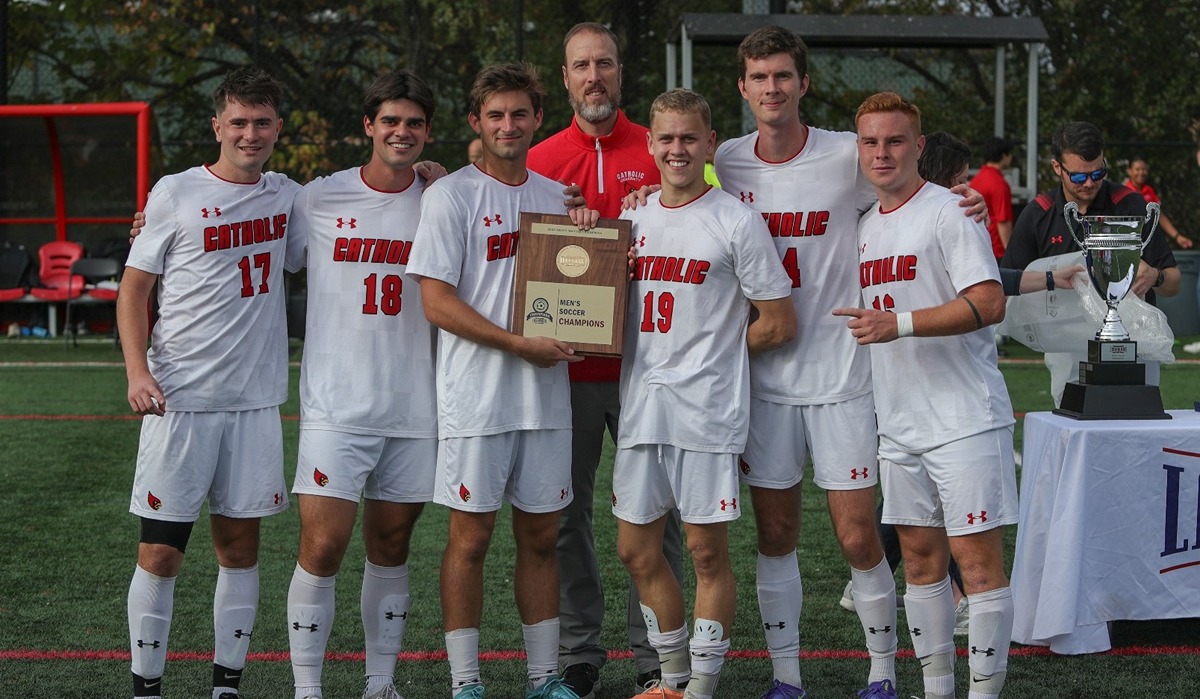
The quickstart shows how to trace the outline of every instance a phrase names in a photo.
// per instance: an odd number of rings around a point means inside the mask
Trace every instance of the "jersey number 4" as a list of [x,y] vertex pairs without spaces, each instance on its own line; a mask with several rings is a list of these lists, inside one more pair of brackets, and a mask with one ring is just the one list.
[[403,280],[399,275],[391,274],[383,276],[382,280],[377,280],[377,274],[373,273],[364,279],[365,293],[365,299],[362,312],[367,315],[375,315],[382,311],[385,315],[394,316],[400,314],[402,307]]
[[674,297],[670,292],[663,292],[658,295],[657,305],[655,302],[654,292],[647,292],[644,298],[644,308],[642,321],[640,325],[640,332],[653,332],[657,329],[660,333],[667,333],[671,329],[673,317]]
[[792,288],[801,288],[801,283],[800,273],[797,258],[797,252],[796,248],[788,248],[782,259],[783,265],[792,282]]
[[265,294],[269,292],[268,280],[271,267],[271,258],[270,253],[260,253],[253,256],[253,264],[249,256],[245,256],[237,263],[241,273],[242,284],[241,297],[246,298],[254,296],[256,292],[251,273],[252,267],[256,270],[261,270],[260,280],[257,291],[258,294]]

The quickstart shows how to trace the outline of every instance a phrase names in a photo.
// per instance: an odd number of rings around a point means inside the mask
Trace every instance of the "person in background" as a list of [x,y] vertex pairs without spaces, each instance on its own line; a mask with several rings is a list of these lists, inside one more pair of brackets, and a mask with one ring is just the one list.
[[[622,75],[617,35],[600,23],[586,22],[572,26],[563,39],[562,81],[575,116],[568,126],[531,148],[528,159],[530,170],[565,184],[578,186],[587,203],[607,219],[620,216],[622,198],[631,190],[661,181],[659,172],[646,146],[647,128],[631,121],[620,108]],[[572,418],[572,485],[575,497],[562,513],[558,542],[560,644],[559,657],[565,683],[584,699],[592,699],[600,686],[600,671],[609,656],[600,639],[606,602],[593,537],[595,483],[607,429],[614,441],[618,438],[620,358],[590,357],[569,366]],[[660,679],[658,657],[648,641],[636,586],[630,585],[627,597],[627,636],[635,657],[637,692]],[[682,536],[677,512],[667,519],[664,540],[665,554],[677,579],[682,579]]]
[[[1149,167],[1147,162],[1144,158],[1138,157],[1130,161],[1127,171],[1125,186],[1138,192],[1149,203],[1162,203],[1156,191],[1149,183]],[[1174,242],[1180,249],[1189,249],[1193,247],[1193,241],[1180,233],[1174,224],[1165,212],[1160,212],[1159,226],[1170,241]]]
[[988,231],[992,241],[993,252],[998,261],[1002,257],[1011,237],[1014,222],[1011,187],[1002,173],[1012,166],[1014,145],[1012,141],[999,137],[991,137],[984,146],[984,163],[969,185],[983,195],[989,211]]
[[[1000,266],[1023,270],[1035,259],[1077,251],[1078,246],[1064,218],[1064,208],[1068,202],[1076,204],[1081,215],[1122,215],[1144,217],[1147,203],[1131,189],[1106,179],[1108,170],[1104,154],[1104,140],[1098,128],[1089,122],[1076,121],[1063,124],[1052,137],[1053,158],[1050,164],[1059,180],[1056,186],[1040,194],[1023,209],[1014,226],[1013,233]],[[1181,275],[1165,237],[1154,235],[1144,249],[1131,291],[1154,306],[1155,295],[1173,296],[1179,292]],[[1082,354],[1068,353],[1045,353],[1045,362],[1051,373],[1051,391],[1055,406],[1059,405],[1067,382],[1075,380]],[[1146,383],[1156,386],[1160,380],[1157,362],[1147,362],[1146,367]]]

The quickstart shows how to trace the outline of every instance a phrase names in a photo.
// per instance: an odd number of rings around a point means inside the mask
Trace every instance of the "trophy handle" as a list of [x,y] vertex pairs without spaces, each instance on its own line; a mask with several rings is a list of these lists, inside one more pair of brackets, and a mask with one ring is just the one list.
[[[1141,248],[1143,252],[1151,240],[1158,226],[1161,213],[1159,204],[1155,202],[1151,202],[1147,204],[1147,212],[1143,222],[1143,229],[1148,225],[1150,232],[1146,235]],[[1075,206],[1073,202],[1067,206]]]
[[[1087,248],[1084,242],[1076,232],[1076,226],[1077,222],[1082,228],[1083,219],[1079,212],[1076,202],[1068,202],[1064,207],[1064,217],[1067,227],[1073,238],[1081,250],[1086,250]],[[1157,205],[1154,205],[1156,212],[1156,224],[1157,222]]]

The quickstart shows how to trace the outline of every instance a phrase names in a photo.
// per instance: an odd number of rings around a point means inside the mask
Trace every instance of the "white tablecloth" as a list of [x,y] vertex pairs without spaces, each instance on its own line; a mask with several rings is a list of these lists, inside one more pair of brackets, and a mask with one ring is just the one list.
[[1200,426],[1200,412],[1171,410],[1172,420],[1138,421],[1079,421],[1049,413],[1030,413],[1025,417],[1019,529],[1011,584],[1016,615],[1012,638],[1019,643],[1049,646],[1053,652],[1069,655],[1110,650],[1108,621],[1200,617]]

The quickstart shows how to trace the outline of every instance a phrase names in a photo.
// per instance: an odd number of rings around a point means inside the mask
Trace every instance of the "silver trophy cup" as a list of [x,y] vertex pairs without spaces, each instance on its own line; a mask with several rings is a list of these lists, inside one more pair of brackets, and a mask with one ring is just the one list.
[[[1130,341],[1130,336],[1118,315],[1118,305],[1131,289],[1139,267],[1142,252],[1151,239],[1159,221],[1160,208],[1157,203],[1148,203],[1145,218],[1133,216],[1081,216],[1075,202],[1069,202],[1064,208],[1064,217],[1074,240],[1084,252],[1088,274],[1094,287],[1106,303],[1108,308],[1103,324],[1096,336],[1096,340],[1110,342]],[[1143,241],[1141,233],[1147,224],[1150,231]]]

